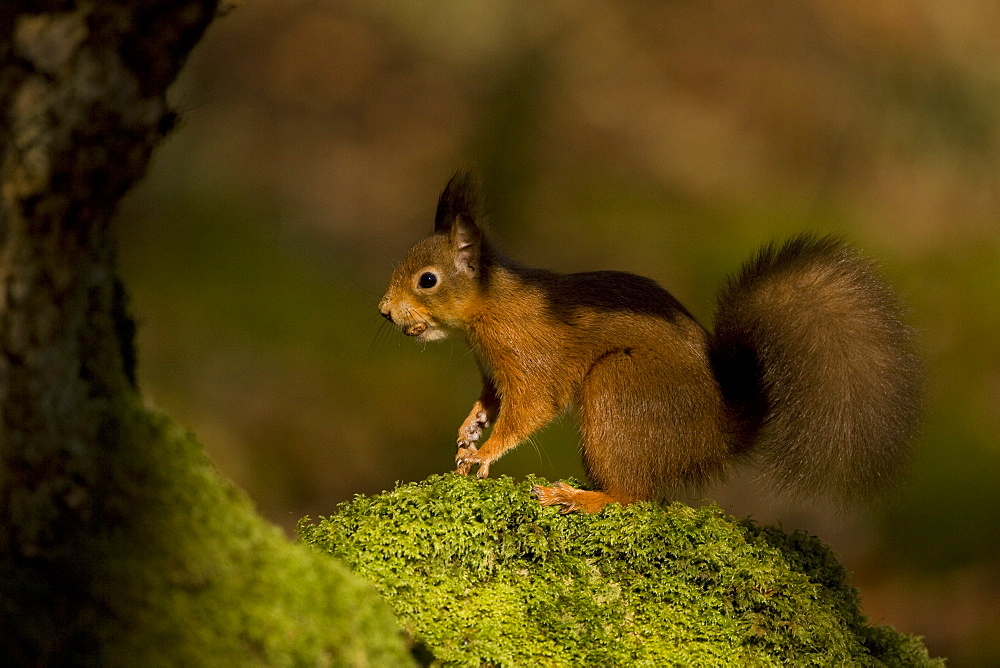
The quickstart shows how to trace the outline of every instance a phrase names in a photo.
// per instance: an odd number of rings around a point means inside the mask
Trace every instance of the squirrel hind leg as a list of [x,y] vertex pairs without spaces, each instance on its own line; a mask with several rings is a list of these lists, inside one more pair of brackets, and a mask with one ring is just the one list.
[[626,506],[631,500],[624,495],[606,491],[593,491],[581,490],[561,482],[557,482],[549,487],[538,485],[532,487],[531,493],[539,502],[543,506],[560,506],[560,512],[564,514],[572,512],[581,511],[588,513],[596,513],[609,503],[619,503]]

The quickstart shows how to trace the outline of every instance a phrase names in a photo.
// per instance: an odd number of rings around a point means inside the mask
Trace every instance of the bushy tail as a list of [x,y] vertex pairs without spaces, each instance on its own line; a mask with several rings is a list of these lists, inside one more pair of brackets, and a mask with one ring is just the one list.
[[740,448],[757,465],[770,488],[795,496],[822,494],[848,505],[871,500],[890,486],[906,465],[919,417],[921,371],[910,330],[902,321],[894,294],[869,261],[835,238],[800,236],[779,247],[766,246],[721,290],[710,347],[712,364],[733,417]]

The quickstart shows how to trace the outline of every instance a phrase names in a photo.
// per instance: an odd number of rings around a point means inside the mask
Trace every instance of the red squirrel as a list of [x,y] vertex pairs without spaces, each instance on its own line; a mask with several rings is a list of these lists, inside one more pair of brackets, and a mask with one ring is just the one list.
[[[436,341],[453,334],[463,335],[477,360],[484,388],[458,432],[457,473],[488,477],[491,464],[575,404],[585,470],[595,490],[580,490],[560,482],[531,490],[542,505],[594,513],[606,504],[660,499],[719,480],[736,464],[754,464],[771,488],[794,495],[824,494],[848,505],[877,497],[904,469],[918,420],[920,371],[910,329],[902,322],[894,293],[867,260],[837,238],[802,236],[761,249],[720,291],[711,333],[701,326],[683,305],[651,279],[616,271],[563,274],[525,267],[505,257],[484,234],[479,191],[471,174],[459,173],[448,183],[438,202],[433,233],[416,243],[395,270],[378,308],[383,316],[417,341]],[[476,443],[492,424],[492,433],[480,447]]]

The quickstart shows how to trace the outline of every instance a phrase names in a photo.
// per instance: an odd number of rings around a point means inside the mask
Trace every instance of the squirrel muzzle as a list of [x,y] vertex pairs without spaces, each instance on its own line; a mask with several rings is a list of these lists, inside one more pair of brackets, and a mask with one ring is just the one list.
[[436,340],[443,337],[444,333],[434,326],[429,320],[421,319],[419,309],[406,305],[393,309],[388,299],[383,299],[379,305],[379,312],[385,319],[400,329],[405,335],[422,340]]

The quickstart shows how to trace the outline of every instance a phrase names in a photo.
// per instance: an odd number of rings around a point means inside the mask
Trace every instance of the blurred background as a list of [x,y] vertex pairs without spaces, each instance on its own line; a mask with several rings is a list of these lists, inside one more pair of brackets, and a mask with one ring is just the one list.
[[[182,123],[157,152],[149,175],[120,208],[121,261],[140,328],[140,379],[146,398],[194,431],[222,471],[249,492],[263,513],[290,532],[301,515],[331,515],[338,502],[453,468],[455,431],[479,392],[475,365],[459,341],[423,346],[383,327],[375,307],[394,264],[431,226],[437,195],[456,167],[475,166],[482,176],[495,238],[510,255],[530,265],[565,271],[622,269],[656,278],[704,321],[710,316],[715,288],[760,244],[801,231],[842,233],[880,262],[909,305],[927,362],[927,418],[912,474],[896,499],[873,515],[835,520],[823,513],[770,508],[749,483],[737,482],[712,492],[730,512],[805,527],[831,542],[851,571],[871,620],[924,636],[933,654],[949,656],[953,665],[1000,665],[1000,13],[991,0],[936,3],[917,0],[733,2],[471,2],[467,0],[247,0],[213,26],[171,93]],[[574,427],[558,423],[494,466],[494,474],[581,475]]]

